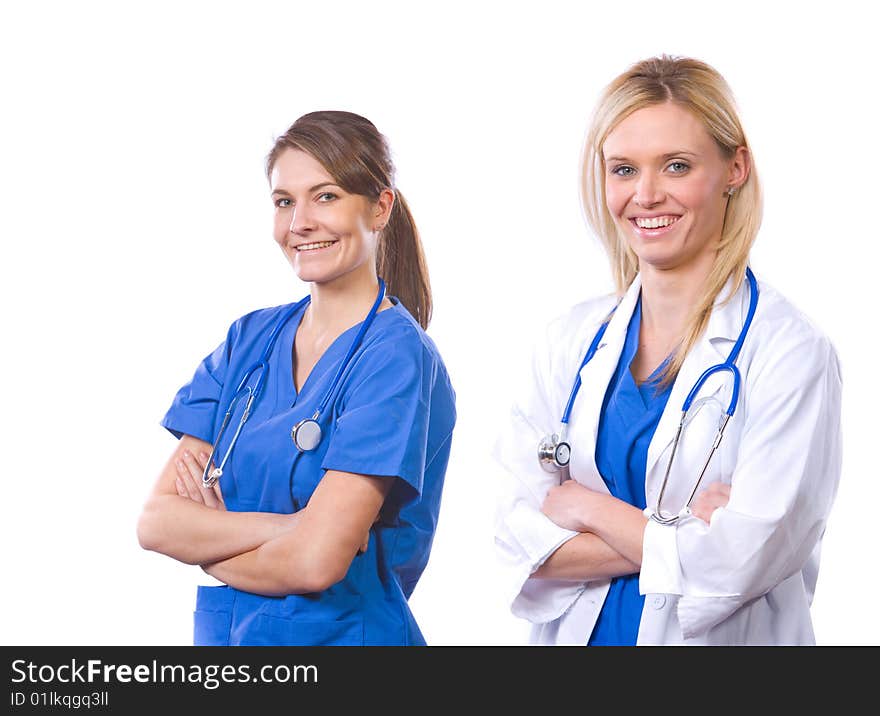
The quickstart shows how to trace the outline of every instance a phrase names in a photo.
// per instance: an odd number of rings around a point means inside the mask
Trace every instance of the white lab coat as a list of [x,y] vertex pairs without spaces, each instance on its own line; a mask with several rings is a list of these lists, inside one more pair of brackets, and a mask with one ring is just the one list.
[[[817,579],[821,540],[839,481],[841,462],[841,379],[838,358],[829,340],[773,288],[760,282],[759,306],[737,362],[742,378],[738,406],[700,487],[721,479],[732,486],[728,505],[715,511],[709,524],[690,516],[671,527],[647,522],[639,584],[646,597],[638,634],[638,645],[813,644],[814,637],[809,610]],[[540,644],[587,644],[611,582],[607,579],[579,582],[530,578],[531,573],[575,533],[557,526],[539,511],[547,490],[561,479],[540,468],[536,452],[540,438],[557,430],[580,363],[601,322],[615,304],[612,296],[581,303],[551,324],[535,352],[528,383],[517,388],[511,418],[495,445],[495,458],[502,467],[496,527],[496,551],[505,574],[512,613],[533,623],[531,641]],[[646,504],[654,507],[686,395],[706,367],[725,361],[743,326],[749,303],[748,281],[744,281],[729,303],[717,301],[706,330],[688,355],[675,382],[647,453]],[[582,384],[571,415],[568,438],[572,448],[571,463],[561,478],[571,477],[592,490],[608,492],[595,464],[596,439],[603,398],[622,351],[626,330],[641,288],[638,275],[619,305],[592,360],[581,371]],[[709,450],[731,391],[730,373],[720,371],[707,381],[679,446],[663,502],[664,513],[676,513],[685,502]]]

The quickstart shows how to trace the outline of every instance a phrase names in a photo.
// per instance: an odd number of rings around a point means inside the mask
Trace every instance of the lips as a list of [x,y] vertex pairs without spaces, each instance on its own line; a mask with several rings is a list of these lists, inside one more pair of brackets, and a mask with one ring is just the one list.
[[331,247],[339,241],[337,240],[330,240],[328,241],[312,242],[300,244],[293,247],[298,253],[303,253],[316,252]]
[[632,220],[641,228],[651,229],[656,228],[661,228],[669,225],[677,221],[679,217],[676,215],[659,215],[661,216],[647,217],[634,217]]
[[665,234],[671,231],[681,217],[677,215],[664,214],[664,215],[632,217],[628,219],[637,234],[645,238],[654,238]]

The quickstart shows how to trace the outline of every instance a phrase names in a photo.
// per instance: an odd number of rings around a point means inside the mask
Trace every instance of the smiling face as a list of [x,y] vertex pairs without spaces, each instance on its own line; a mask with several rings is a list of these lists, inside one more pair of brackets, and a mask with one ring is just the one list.
[[279,155],[272,168],[270,179],[275,210],[273,235],[302,281],[326,284],[354,272],[375,275],[375,256],[378,231],[387,221],[390,205],[384,191],[376,203],[364,196],[344,191],[317,160],[305,152],[295,149],[287,149]]
[[696,115],[676,103],[668,102],[639,109],[620,122],[608,135],[603,146],[606,206],[639,260],[639,271],[702,268],[707,273],[713,262],[722,231],[729,187],[737,187],[747,178],[748,164],[746,150],[741,147],[730,157],[726,157]]

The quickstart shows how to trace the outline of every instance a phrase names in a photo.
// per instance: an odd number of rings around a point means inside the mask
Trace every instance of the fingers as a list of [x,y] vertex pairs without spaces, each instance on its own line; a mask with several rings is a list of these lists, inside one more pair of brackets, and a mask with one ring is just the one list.
[[175,464],[177,469],[178,476],[176,482],[177,492],[182,496],[187,497],[195,502],[204,503],[199,489],[192,474],[192,464],[194,463],[188,451],[185,451],[182,458],[176,460]]
[[223,498],[221,488],[218,480],[211,489],[212,489],[215,498],[219,504],[219,506],[225,509],[225,502]]
[[211,487],[206,488],[203,484],[202,477],[205,472],[209,457],[206,453],[201,452],[198,457],[196,464],[198,468],[198,474],[197,483],[206,506],[216,509],[221,508],[225,509],[225,505],[223,504],[222,497],[218,497],[220,494],[219,482],[215,482]]
[[707,499],[715,508],[728,505],[730,494],[730,486],[721,482],[714,482],[708,485],[704,493]]
[[730,486],[721,482],[715,482],[708,485],[705,490],[698,494],[691,506],[691,513],[708,524],[714,511],[720,507],[726,507],[729,501],[730,495]]
[[216,492],[214,488],[203,488],[202,483],[202,477],[208,457],[205,453],[201,453],[198,459],[186,449],[181,459],[177,460],[175,464],[178,472],[176,483],[178,494],[209,507],[218,508],[222,504],[222,498],[218,499],[219,488]]

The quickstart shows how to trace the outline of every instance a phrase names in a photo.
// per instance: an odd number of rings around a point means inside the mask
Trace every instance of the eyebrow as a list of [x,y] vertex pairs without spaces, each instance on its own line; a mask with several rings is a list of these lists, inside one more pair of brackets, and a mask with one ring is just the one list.
[[[698,157],[696,153],[684,150],[681,150],[664,154],[661,158],[664,160],[677,156],[686,156]],[[612,156],[605,158],[605,162],[618,161],[632,161],[625,157]]]
[[[309,194],[310,193],[322,188],[330,186],[336,187],[342,189],[338,185],[332,182],[325,182],[318,184],[311,187],[307,190]],[[272,193],[273,195],[277,194],[290,196],[289,192],[282,189],[275,189]]]

